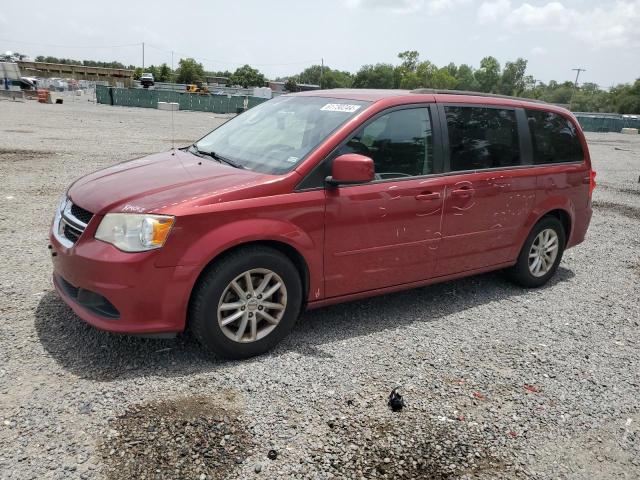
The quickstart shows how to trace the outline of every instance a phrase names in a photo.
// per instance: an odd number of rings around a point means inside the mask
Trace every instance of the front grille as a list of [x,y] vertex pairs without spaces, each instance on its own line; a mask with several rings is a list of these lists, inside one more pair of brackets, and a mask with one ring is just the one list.
[[68,224],[64,225],[63,233],[65,237],[69,240],[74,243],[77,242],[78,238],[79,238],[83,231],[72,226]]
[[93,215],[94,214],[74,204],[69,200],[61,215],[60,222],[58,228],[58,234],[72,244],[76,243],[86,228]]
[[65,279],[62,277],[58,277],[60,281],[60,284],[63,289],[67,294],[68,295],[74,298],[76,298],[78,294],[79,289],[71,284]]
[[87,225],[93,216],[94,214],[73,203],[70,210],[72,215],[83,223]]

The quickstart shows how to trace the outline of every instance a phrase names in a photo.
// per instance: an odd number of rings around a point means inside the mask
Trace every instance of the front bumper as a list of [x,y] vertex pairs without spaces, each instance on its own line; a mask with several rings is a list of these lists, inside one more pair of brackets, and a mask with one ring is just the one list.
[[93,229],[89,226],[77,243],[69,247],[62,244],[52,232],[49,237],[52,251],[54,286],[62,298],[80,318],[98,329],[117,333],[136,334],[149,334],[182,332],[185,328],[189,297],[198,272],[196,267],[155,267],[158,251],[135,253],[123,252],[109,244],[93,239]]

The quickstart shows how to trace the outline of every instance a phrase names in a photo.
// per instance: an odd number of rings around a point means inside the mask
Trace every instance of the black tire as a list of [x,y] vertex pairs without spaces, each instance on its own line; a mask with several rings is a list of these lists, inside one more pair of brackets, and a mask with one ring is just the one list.
[[[526,240],[519,254],[516,264],[506,271],[510,279],[521,286],[528,288],[537,288],[545,285],[556,272],[561,261],[566,243],[566,235],[563,225],[556,217],[550,216],[545,216],[534,226]],[[545,275],[537,277],[531,273],[529,266],[529,254],[536,238],[542,231],[548,229],[554,230],[558,238],[558,252],[552,266]]]
[[[302,284],[299,272],[292,262],[284,255],[278,251],[269,247],[255,246],[240,249],[214,262],[202,275],[194,289],[189,308],[189,327],[200,344],[210,353],[218,357],[230,359],[243,359],[264,353],[280,342],[292,329],[299,315],[302,303]],[[287,300],[283,315],[276,327],[263,338],[247,343],[235,341],[226,336],[218,322],[218,304],[227,287],[236,277],[249,270],[258,268],[270,270],[278,275],[284,283],[287,291]]]

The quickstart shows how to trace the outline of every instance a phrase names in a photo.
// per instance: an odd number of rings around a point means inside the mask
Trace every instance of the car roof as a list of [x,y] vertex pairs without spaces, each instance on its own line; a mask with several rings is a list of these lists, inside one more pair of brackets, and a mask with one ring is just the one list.
[[317,90],[301,92],[287,95],[319,97],[376,102],[394,99],[396,104],[432,101],[439,103],[459,103],[493,105],[534,108],[547,110],[565,114],[571,113],[564,108],[538,100],[533,99],[486,93],[450,90],[428,89],[405,90],[395,89],[331,89],[329,90]]
[[330,89],[328,90],[313,90],[296,93],[290,95],[301,96],[307,96],[333,98],[339,99],[360,100],[373,102],[388,98],[397,97],[409,94],[409,90],[379,89]]

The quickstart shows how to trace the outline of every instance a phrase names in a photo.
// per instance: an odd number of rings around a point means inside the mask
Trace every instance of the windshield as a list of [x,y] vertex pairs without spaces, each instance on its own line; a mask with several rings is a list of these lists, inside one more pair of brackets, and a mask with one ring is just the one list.
[[331,133],[353,116],[362,111],[370,102],[316,97],[292,96],[280,96],[257,106],[227,122],[194,144],[195,149],[202,153],[214,154],[218,157],[226,158],[247,169],[268,174],[282,174],[292,169]]

